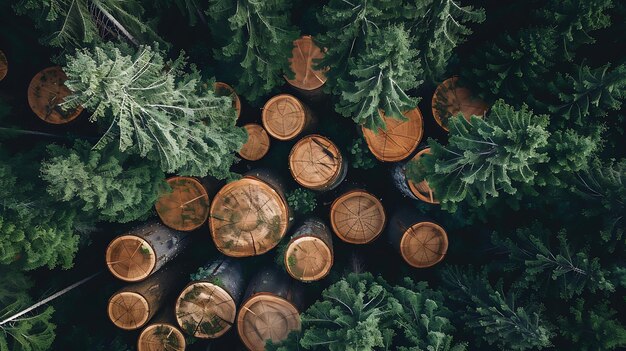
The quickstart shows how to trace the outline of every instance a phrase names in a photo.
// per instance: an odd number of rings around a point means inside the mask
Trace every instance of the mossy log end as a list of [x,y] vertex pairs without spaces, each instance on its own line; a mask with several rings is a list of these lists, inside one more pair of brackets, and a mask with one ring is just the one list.
[[183,275],[180,269],[176,266],[163,268],[145,280],[141,282],[131,284],[119,290],[109,299],[108,308],[108,315],[111,321],[118,327],[125,330],[133,330],[143,327],[155,314],[164,304],[165,300],[179,284]]
[[334,261],[334,256],[332,238],[332,234],[326,225],[320,220],[316,218],[309,218],[295,231],[286,247],[284,258],[285,267],[290,276],[301,281],[306,282],[316,281],[322,279],[327,276],[331,269]]
[[423,134],[423,119],[420,110],[417,108],[402,113],[408,119],[404,122],[393,118],[387,117],[380,111],[386,124],[386,130],[379,129],[375,131],[362,127],[363,135],[370,150],[377,159],[384,162],[399,162],[411,156],[421,141]]
[[283,271],[276,269],[266,269],[259,272],[252,280],[249,285],[237,317],[237,326],[240,338],[248,349],[254,351],[261,351],[265,349],[265,343],[268,338],[276,342],[286,338],[291,331],[300,329],[301,325],[299,313],[303,303],[301,287],[297,282],[291,280]]
[[173,229],[183,231],[192,231],[202,226],[208,220],[210,199],[206,190],[200,181],[190,177],[175,176],[167,179],[167,183],[171,187],[172,191],[160,196],[155,205],[156,211],[162,222],[167,226]]
[[305,131],[311,130],[315,124],[315,117],[310,109],[303,103],[294,96],[287,94],[281,94],[273,97],[267,101],[262,110],[262,124],[265,129],[273,138],[284,141],[293,139]]
[[388,230],[388,237],[392,245],[409,265],[416,268],[425,268],[433,266],[441,261],[445,257],[448,246],[448,239],[447,234],[441,226],[431,221],[420,219],[413,212],[406,210],[402,210],[392,216],[389,223]]
[[237,119],[239,119],[241,112],[241,102],[239,97],[233,88],[229,85],[223,82],[214,82],[214,88],[215,94],[219,96],[226,96],[231,98],[233,102],[233,107],[236,112]]
[[186,347],[186,342],[183,333],[175,326],[169,323],[153,323],[144,328],[138,338],[137,349],[139,351],[184,351]]
[[262,175],[259,171],[224,186],[217,194],[211,206],[209,222],[210,231],[217,248],[223,253],[232,257],[248,257],[262,254],[274,248],[286,233],[290,223],[290,212],[283,191],[275,181],[271,184],[260,179]]
[[347,192],[340,196],[331,204],[330,213],[330,218],[331,226],[333,230],[341,240],[354,244],[366,244],[371,242],[377,238],[384,230],[386,221],[386,214],[381,201],[373,195],[366,191],[361,189],[355,189]]
[[254,123],[243,125],[248,135],[248,140],[239,151],[239,155],[244,159],[251,161],[255,161],[259,160],[265,156],[269,150],[270,146],[270,139],[268,134],[262,126]]
[[294,75],[294,79],[286,79],[290,85],[304,92],[311,92],[319,90],[325,83],[327,79],[325,75],[325,70],[318,70],[314,68],[316,63],[315,61],[324,58],[324,53],[316,44],[311,36],[306,35],[297,39],[293,42],[294,46],[292,51],[292,55],[289,60],[291,70]]
[[115,277],[128,282],[135,282],[143,280],[158,270],[184,250],[190,242],[191,236],[187,233],[173,230],[158,222],[151,221],[124,234],[117,237],[110,242],[106,251],[106,262],[109,269]]
[[340,151],[336,145],[329,139],[320,135],[314,134],[300,139],[293,147],[289,155],[289,169],[295,181],[302,186],[317,191],[324,191],[331,190],[338,186],[345,178],[348,167],[346,158],[342,156]]
[[205,266],[195,275],[194,279],[180,294],[176,303],[176,316],[177,322],[186,333],[192,336],[203,339],[220,337],[230,329],[235,322],[236,308],[243,294],[244,284],[243,268],[239,260],[223,257],[213,261]]
[[406,163],[397,163],[392,169],[392,175],[394,183],[401,193],[410,198],[423,201],[432,204],[439,204],[439,202],[435,195],[433,190],[425,179],[417,183],[409,179],[406,174],[406,167],[409,162],[418,162],[421,156],[430,152],[430,148],[424,148],[417,153],[411,160]]
[[449,118],[456,116],[461,113],[468,121],[472,115],[477,116],[484,116],[489,106],[482,100],[474,96],[470,90],[466,87],[460,86],[458,76],[447,79],[438,86],[432,98],[431,104],[433,115],[436,121],[444,130],[448,131]]
[[7,58],[4,53],[4,52],[0,50],[0,81],[2,81],[6,76],[8,72],[8,62]]
[[82,106],[69,111],[66,111],[60,107],[66,97],[73,93],[63,84],[68,79],[60,66],[54,66],[45,69],[36,74],[32,79],[28,88],[28,102],[32,110],[39,118],[48,123],[55,124],[63,124],[68,123],[75,119],[82,111]]

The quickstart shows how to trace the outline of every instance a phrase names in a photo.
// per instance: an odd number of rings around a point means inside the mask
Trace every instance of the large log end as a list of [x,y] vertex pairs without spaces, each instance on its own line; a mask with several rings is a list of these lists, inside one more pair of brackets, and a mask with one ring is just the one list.
[[186,333],[192,336],[205,339],[219,337],[228,331],[234,323],[236,314],[236,304],[230,294],[216,283],[204,282],[195,282],[190,284],[182,291],[177,300],[176,305],[176,316],[177,322]]
[[432,222],[418,222],[409,227],[403,234],[400,243],[400,253],[404,260],[410,265],[416,268],[425,268],[430,267],[440,262],[445,257],[448,246],[448,238],[444,229],[440,226]]
[[64,111],[59,105],[64,102],[64,99],[73,93],[63,84],[68,78],[60,66],[54,66],[45,69],[36,74],[32,79],[28,88],[28,99],[29,105],[33,111],[39,118],[48,123],[55,124],[63,124],[68,123],[75,119],[82,111],[82,106],[70,111]]
[[298,99],[291,95],[285,94],[281,94],[271,98],[264,106],[262,113],[262,122],[265,129],[271,136],[279,140],[289,140],[293,139],[302,132],[306,125],[307,118],[304,106]]
[[289,163],[290,171],[293,177],[301,186],[315,190],[324,190],[333,187],[344,173],[344,169],[345,165],[341,153],[335,144],[327,138],[320,135],[315,134],[306,136],[297,142],[293,147],[289,155]]
[[333,202],[330,211],[330,218],[331,226],[333,230],[341,240],[354,244],[366,244],[374,240],[381,234],[385,227],[386,217],[385,211],[381,202],[373,195],[363,190],[353,190],[342,195]]
[[442,82],[436,89],[431,102],[433,115],[436,121],[444,130],[448,131],[449,119],[461,113],[468,121],[472,115],[477,116],[484,116],[489,106],[482,100],[473,95],[471,91],[467,88],[459,85],[459,77],[452,77]]
[[113,275],[119,279],[129,282],[136,282],[144,279],[150,275],[156,266],[156,256],[153,248],[147,241],[140,237],[133,235],[123,235],[114,239],[107,248],[106,253],[106,260],[107,266]]
[[318,70],[314,68],[316,63],[315,61],[324,58],[324,53],[316,44],[311,36],[306,35],[296,39],[293,43],[292,57],[289,60],[291,69],[294,74],[294,79],[287,79],[287,82],[292,86],[301,90],[310,91],[320,88],[324,85],[327,79],[324,70]]
[[176,176],[167,179],[167,182],[172,189],[172,192],[160,196],[155,205],[157,213],[163,223],[170,228],[181,231],[192,231],[202,226],[207,220],[209,213],[209,197],[205,188],[199,181],[193,178]]
[[[425,202],[432,204],[439,204],[438,200],[435,196],[433,190],[425,179],[417,183],[407,178],[407,182],[410,190],[412,194],[419,199]],[[419,159],[425,154],[430,153],[430,148],[426,148],[420,151],[408,162],[419,162]]]
[[150,309],[148,301],[140,294],[133,292],[123,292],[115,294],[110,298],[107,309],[110,320],[118,327],[125,330],[134,330],[142,327],[147,323],[150,315]]
[[186,347],[186,343],[185,338],[181,331],[173,325],[165,323],[160,323],[156,324],[152,324],[146,327],[141,333],[138,339],[137,350],[140,351],[184,351]]
[[268,134],[262,126],[254,123],[243,125],[248,135],[248,140],[239,151],[239,155],[244,159],[251,161],[255,161],[259,160],[265,156],[269,150],[270,146],[270,139]]
[[285,265],[287,272],[294,278],[306,282],[316,281],[325,277],[331,270],[333,263],[333,254],[332,250],[324,241],[317,237],[313,236],[302,236],[290,241],[285,252]]
[[409,157],[415,150],[422,139],[423,131],[423,119],[420,110],[417,108],[402,113],[407,120],[403,121],[385,116],[380,110],[386,125],[386,130],[379,129],[375,131],[362,127],[362,131],[368,147],[374,156],[379,160],[385,162],[399,162]]

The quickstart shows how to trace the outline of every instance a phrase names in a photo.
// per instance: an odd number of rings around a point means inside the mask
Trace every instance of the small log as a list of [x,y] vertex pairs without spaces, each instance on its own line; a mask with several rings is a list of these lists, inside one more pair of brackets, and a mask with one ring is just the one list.
[[184,351],[186,347],[186,342],[183,333],[175,326],[169,323],[152,323],[143,329],[138,339],[137,348],[138,351]]
[[73,93],[63,83],[68,79],[60,66],[53,66],[45,69],[36,74],[31,81],[28,90],[28,101],[31,108],[36,115],[45,122],[53,124],[66,124],[77,118],[84,108],[81,107],[68,111],[63,110],[59,105],[63,103],[65,98]]
[[444,130],[448,131],[449,119],[461,113],[468,121],[472,115],[477,116],[484,116],[489,107],[483,100],[473,95],[471,91],[466,87],[459,85],[459,77],[452,77],[442,82],[436,89],[431,101],[432,111],[434,117],[436,121]]
[[265,156],[269,150],[270,146],[270,139],[268,134],[262,126],[254,123],[244,125],[244,128],[247,132],[249,138],[239,151],[239,155],[244,159],[251,161],[255,161],[259,160]]
[[223,257],[213,261],[200,269],[194,280],[180,294],[176,303],[176,317],[178,325],[188,334],[195,337],[204,339],[211,338],[218,338],[228,331],[234,323],[236,314],[236,307],[239,303],[243,293],[244,285],[243,269],[240,261]]
[[406,163],[397,163],[392,169],[392,176],[395,184],[402,194],[412,199],[418,199],[427,203],[434,204],[439,204],[439,202],[435,196],[433,189],[430,188],[426,180],[416,183],[408,178],[406,174],[406,168],[409,162],[418,162],[422,155],[430,153],[430,148],[424,148],[417,153],[411,160]]
[[266,131],[273,137],[281,141],[291,140],[300,134],[313,128],[315,122],[315,118],[311,110],[304,104],[294,96],[286,94],[281,94],[271,98],[264,106],[262,112],[262,124]]
[[179,284],[182,276],[181,270],[176,266],[172,267],[167,267],[154,274],[147,279],[141,282],[131,284],[119,290],[109,299],[108,308],[108,315],[111,321],[118,327],[125,330],[134,330],[143,327],[155,314],[163,305],[165,300]]
[[188,246],[191,237],[188,233],[175,231],[156,221],[152,221],[115,238],[109,244],[106,251],[106,263],[112,274],[119,279],[129,282],[136,282],[145,279],[174,258]]
[[0,81],[2,81],[6,76],[8,72],[8,61],[3,51],[1,49],[0,51]]
[[226,96],[231,97],[233,103],[233,107],[236,111],[237,119],[239,119],[241,112],[241,102],[239,97],[231,86],[225,83],[221,82],[214,82],[214,91],[217,96]]
[[287,231],[291,221],[289,208],[279,181],[266,181],[261,177],[268,179],[266,171],[256,171],[246,175],[241,179],[227,184],[216,195],[210,210],[209,226],[212,237],[218,250],[230,257],[245,257],[263,254],[275,247]]
[[380,111],[386,124],[386,130],[380,129],[376,132],[372,130],[362,127],[362,132],[368,146],[373,155],[379,160],[385,162],[399,162],[411,156],[417,147],[421,140],[423,135],[423,119],[420,109],[416,108],[402,113],[407,119],[407,121],[401,121],[393,118],[387,117]]
[[416,268],[425,268],[430,267],[440,262],[445,257],[448,246],[448,239],[447,234],[441,226],[431,221],[421,219],[415,213],[405,209],[398,212],[391,217],[388,228],[388,237],[390,242],[408,264]]
[[386,218],[386,214],[381,201],[369,192],[361,189],[355,189],[347,192],[340,196],[331,204],[330,211],[330,220],[332,229],[339,238],[345,242],[356,244],[366,244],[371,242],[377,238],[385,228]]
[[246,347],[253,351],[264,351],[267,338],[277,342],[285,339],[290,332],[301,328],[300,313],[302,306],[302,291],[301,286],[297,285],[282,271],[275,269],[266,269],[259,272],[251,281],[246,292],[244,301],[241,306],[237,318],[237,325],[239,336]]
[[200,227],[207,221],[209,213],[209,206],[210,200],[206,190],[202,184],[194,178],[176,176],[167,179],[167,183],[171,187],[172,191],[160,196],[155,205],[157,213],[163,223],[170,228],[181,231],[191,231]]
[[312,218],[305,221],[295,232],[292,236],[286,247],[284,258],[285,267],[290,276],[304,282],[308,282],[320,280],[327,276],[332,267],[334,259],[333,251],[332,236],[327,226],[320,220],[316,218]]
[[335,188],[344,180],[348,170],[347,159],[343,157],[335,144],[327,138],[317,134],[313,134],[305,137],[298,141],[293,147],[289,155],[289,166],[292,176],[301,186],[318,191],[327,191]]
[[297,39],[293,42],[294,46],[292,51],[292,55],[289,60],[291,69],[294,75],[294,79],[289,79],[285,78],[291,86],[306,94],[316,94],[320,92],[327,79],[325,75],[325,70],[320,70],[314,69],[316,61],[324,57],[324,53],[316,44],[310,35],[306,35]]

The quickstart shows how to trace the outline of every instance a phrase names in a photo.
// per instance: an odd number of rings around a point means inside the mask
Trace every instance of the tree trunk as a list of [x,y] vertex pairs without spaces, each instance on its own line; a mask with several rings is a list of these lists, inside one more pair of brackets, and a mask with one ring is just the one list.
[[317,134],[313,134],[305,137],[298,141],[293,147],[289,155],[289,165],[291,174],[296,182],[302,186],[317,191],[325,191],[333,189],[339,185],[345,178],[348,168],[347,159],[341,155],[340,151],[334,143],[327,138]]
[[273,268],[260,271],[252,280],[248,286],[237,320],[237,326],[241,340],[250,351],[261,351],[265,349],[265,340],[270,339],[276,342],[285,339],[290,332],[301,328],[299,313],[303,303],[301,285],[291,280],[287,274],[282,271]]
[[332,204],[330,210],[330,221],[333,230],[341,240],[354,244],[366,244],[371,242],[377,238],[384,230],[387,217],[381,201],[376,197],[367,191],[360,189],[355,189],[346,192],[337,198]]
[[109,299],[108,308],[108,314],[111,321],[118,327],[125,330],[132,330],[140,328],[146,324],[159,310],[164,304],[165,299],[170,296],[173,291],[180,286],[181,279],[184,275],[178,265],[171,267],[167,267],[154,274],[147,279],[141,282],[131,284],[119,290]]
[[317,121],[311,109],[295,97],[288,94],[281,94],[271,98],[264,106],[262,112],[262,124],[266,131],[273,137],[282,141],[292,140],[301,134],[310,132],[316,128]]
[[404,116],[408,119],[406,121],[402,121],[384,116],[386,126],[386,130],[381,130],[375,131],[362,127],[362,132],[369,149],[376,158],[383,162],[398,162],[406,159],[414,153],[422,138],[423,134],[423,119],[420,110],[416,107],[415,109],[404,112]]
[[305,221],[295,232],[288,243],[285,251],[284,260],[285,267],[290,276],[301,281],[308,282],[319,280],[327,276],[331,269],[334,261],[333,251],[332,236],[327,226],[320,220],[316,218],[310,218]]
[[416,268],[425,268],[430,267],[440,262],[445,257],[448,246],[448,241],[447,234],[443,228],[434,222],[420,218],[420,216],[407,209],[403,209],[396,212],[391,218],[387,230],[388,234],[388,238],[391,244],[408,264]]
[[286,76],[287,83],[299,93],[312,100],[318,101],[323,95],[323,86],[327,79],[325,75],[325,70],[319,70],[314,68],[316,64],[315,61],[324,58],[324,51],[318,47],[311,36],[305,35],[295,40],[291,56],[289,60],[291,70],[294,78],[289,80]]
[[206,190],[201,182],[191,177],[185,177],[175,176],[167,179],[167,183],[171,187],[172,192],[161,195],[155,205],[156,211],[162,222],[167,226],[175,230],[184,231],[192,231],[204,225],[208,219],[210,199]]
[[133,282],[141,281],[157,271],[186,248],[190,241],[191,237],[188,233],[173,230],[156,221],[151,221],[127,233],[117,237],[107,246],[106,257],[107,266],[114,276],[124,281]]
[[178,325],[189,335],[203,339],[220,337],[230,329],[235,320],[236,308],[242,297],[244,285],[243,269],[240,262],[231,258],[221,257],[208,264],[199,270],[194,279],[180,294],[176,303],[176,317]]

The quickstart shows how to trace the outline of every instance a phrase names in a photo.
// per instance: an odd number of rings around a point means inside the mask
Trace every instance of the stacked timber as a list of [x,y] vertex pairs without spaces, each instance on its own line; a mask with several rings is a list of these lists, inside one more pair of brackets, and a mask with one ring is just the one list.
[[362,127],[363,135],[370,150],[377,159],[384,162],[398,162],[406,159],[413,154],[422,139],[423,131],[423,119],[420,109],[416,108],[402,113],[407,120],[403,121],[385,116],[381,111],[379,111],[385,122],[386,126],[386,130],[379,129],[375,131]]
[[303,103],[294,96],[287,94],[281,94],[271,98],[264,106],[262,112],[262,124],[266,131],[274,138],[281,141],[292,140],[305,131],[313,128],[315,124],[315,118],[311,110]]
[[266,340],[271,339],[274,343],[285,339],[290,332],[301,328],[300,311],[303,302],[301,286],[297,285],[282,271],[275,269],[266,269],[259,272],[251,281],[248,287],[237,317],[237,327],[240,339],[250,351],[264,351]]
[[115,277],[124,281],[131,282],[141,281],[157,271],[187,247],[190,237],[186,232],[177,232],[156,221],[152,221],[145,224],[113,239],[109,244],[106,251],[106,259],[107,267]]
[[155,205],[157,213],[163,223],[170,228],[181,231],[191,231],[200,227],[207,221],[209,213],[209,206],[210,200],[207,191],[199,180],[189,177],[174,176],[166,180],[172,191],[160,196]]
[[242,158],[251,161],[255,161],[259,160],[265,156],[269,150],[270,146],[270,139],[268,134],[262,126],[254,123],[243,125],[248,135],[248,139],[247,141],[238,152]]
[[234,259],[222,257],[214,260],[200,269],[193,277],[194,280],[185,287],[178,297],[175,308],[177,323],[188,335],[203,339],[218,338],[228,331],[234,323],[238,304],[243,294],[244,286],[243,268],[240,262]]
[[276,176],[267,171],[258,170],[247,174],[241,179],[227,184],[216,194],[210,209],[209,228],[214,242],[219,251],[230,257],[248,257],[262,254],[274,248],[286,233],[291,222],[290,211],[284,195],[284,186]]
[[36,74],[32,79],[28,88],[28,102],[31,109],[39,118],[48,123],[53,124],[65,124],[70,122],[79,116],[82,111],[82,107],[80,107],[67,111],[60,106],[64,101],[65,98],[72,94],[70,90],[63,83],[68,79],[60,66],[53,66],[45,69]]
[[429,186],[427,181],[424,178],[421,182],[416,182],[408,178],[406,172],[406,168],[409,163],[417,163],[423,155],[431,153],[428,147],[421,150],[407,163],[398,163],[392,170],[392,174],[395,185],[399,189],[401,193],[410,198],[414,199],[418,199],[427,203],[434,204],[438,204],[439,202],[435,196],[433,189]]
[[295,40],[291,58],[289,60],[291,69],[293,76],[293,80],[286,77],[287,83],[299,91],[307,95],[320,95],[322,88],[326,81],[325,70],[315,69],[317,61],[324,57],[324,53],[316,44],[311,36],[305,35]]
[[459,77],[452,77],[441,83],[436,89],[431,102],[433,115],[436,121],[444,130],[448,131],[449,118],[456,116],[460,113],[469,121],[471,116],[484,116],[489,106],[483,100],[473,95],[469,89],[459,84]]
[[327,138],[317,134],[313,134],[300,139],[293,147],[289,155],[289,168],[293,178],[295,179],[297,183],[306,188],[318,191],[325,191],[333,189],[339,185],[345,178],[348,167],[346,158],[344,158],[336,145]]
[[320,220],[316,218],[310,218],[305,221],[294,233],[287,244],[284,256],[284,262],[286,270],[290,276],[304,282],[310,282],[320,280],[327,276],[331,269],[334,259],[332,236],[330,231],[326,225]]
[[335,233],[342,241],[353,244],[366,244],[371,242],[377,238],[384,230],[386,221],[386,214],[383,206],[380,200],[370,193],[361,189],[353,189],[344,193],[333,201],[330,208],[330,221],[332,229]]
[[448,246],[448,239],[447,234],[441,226],[432,221],[421,219],[413,212],[406,209],[399,211],[391,217],[388,227],[388,237],[391,244],[408,264],[416,268],[425,268],[433,266],[441,261],[445,257]]

